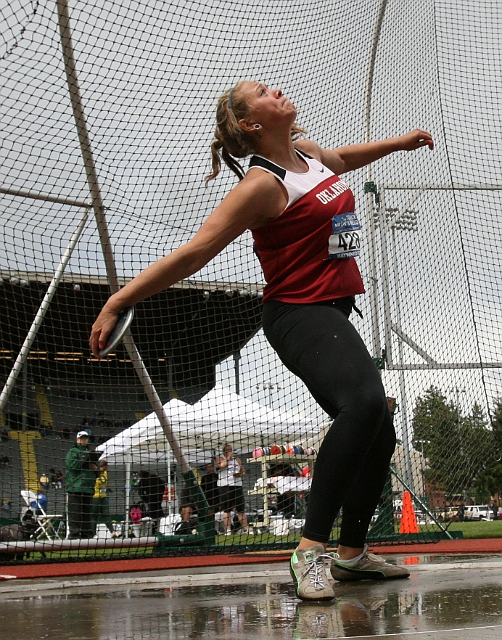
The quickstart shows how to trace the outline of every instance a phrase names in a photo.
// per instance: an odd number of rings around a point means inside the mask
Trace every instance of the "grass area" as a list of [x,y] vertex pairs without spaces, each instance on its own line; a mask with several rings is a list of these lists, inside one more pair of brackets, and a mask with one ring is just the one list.
[[[447,530],[452,532],[455,531],[461,531],[464,539],[502,538],[502,520],[497,521],[487,521],[475,522],[451,523]],[[299,541],[301,535],[287,536],[276,536],[270,533],[263,534],[250,537],[241,535],[223,536],[216,536],[216,545],[227,546],[233,544],[264,545],[268,544],[272,545],[280,543],[289,543],[295,541]],[[420,529],[424,532],[440,531],[438,527],[434,525],[421,525]],[[337,538],[338,530],[334,530],[332,538]],[[397,524],[394,531],[399,534],[399,527]]]
[[464,539],[500,538],[502,538],[502,520],[495,521],[467,522],[452,523],[448,528],[449,531],[462,531]]

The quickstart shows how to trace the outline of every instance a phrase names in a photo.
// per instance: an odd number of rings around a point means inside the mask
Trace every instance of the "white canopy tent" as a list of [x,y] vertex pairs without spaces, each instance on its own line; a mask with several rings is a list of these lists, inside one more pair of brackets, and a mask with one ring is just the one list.
[[[232,392],[221,385],[216,385],[213,389],[194,405],[188,405],[178,400],[172,400],[164,405],[174,432],[184,452],[191,451],[196,458],[201,452],[219,450],[227,442],[241,452],[252,451],[256,446],[301,442],[318,432],[320,427],[310,420],[276,411],[253,402]],[[126,453],[132,453],[134,460],[165,460],[169,445],[155,413],[152,413],[96,448],[110,463],[122,461]]]
[[[310,420],[276,411],[237,395],[221,385],[217,385],[194,405],[189,405],[176,399],[169,401],[164,407],[180,446],[190,461],[199,464],[208,460],[228,442],[240,453],[251,452],[256,446],[269,446],[273,444],[301,443],[318,431],[320,427]],[[124,464],[126,468],[126,485],[130,477],[131,462],[144,463],[166,461],[169,469],[172,457],[169,445],[155,413],[151,414],[96,448],[110,464]],[[126,520],[129,514],[129,491],[126,496]]]
[[[148,415],[104,443],[96,447],[96,451],[102,452],[101,458],[106,459],[109,464],[125,464],[129,462],[131,454],[142,463],[164,461],[173,459],[169,446],[155,412]],[[190,405],[177,399],[172,399],[164,405],[164,409],[170,421],[174,426]],[[158,450],[154,447],[142,446],[151,434],[157,433],[163,437],[166,444]]]

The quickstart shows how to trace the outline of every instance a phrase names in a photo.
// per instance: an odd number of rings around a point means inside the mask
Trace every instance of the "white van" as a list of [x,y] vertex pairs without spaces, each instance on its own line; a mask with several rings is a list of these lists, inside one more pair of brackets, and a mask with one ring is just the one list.
[[493,513],[489,506],[483,505],[469,505],[465,507],[464,518],[465,520],[484,521],[489,521],[493,520]]

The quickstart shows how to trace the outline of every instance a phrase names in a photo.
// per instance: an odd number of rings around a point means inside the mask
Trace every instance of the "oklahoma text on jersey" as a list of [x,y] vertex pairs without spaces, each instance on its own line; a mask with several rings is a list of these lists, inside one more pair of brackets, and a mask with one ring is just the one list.
[[349,190],[349,187],[344,181],[340,179],[316,195],[317,199],[323,204],[327,204],[338,196],[345,191]]

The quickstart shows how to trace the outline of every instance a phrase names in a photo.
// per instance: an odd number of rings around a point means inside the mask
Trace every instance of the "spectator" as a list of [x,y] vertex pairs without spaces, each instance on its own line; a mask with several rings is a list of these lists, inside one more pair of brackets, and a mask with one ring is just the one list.
[[220,495],[220,500],[223,512],[223,520],[226,531],[226,535],[230,535],[232,531],[231,514],[232,510],[235,510],[243,533],[249,533],[245,508],[242,482],[242,478],[246,473],[240,458],[234,457],[232,446],[226,443],[222,448],[223,455],[216,458],[216,466],[218,469],[218,484]]
[[142,506],[140,502],[139,502],[132,505],[130,509],[129,513],[131,524],[132,537],[141,537],[141,523],[143,516],[143,511]]
[[61,489],[62,487],[63,475],[61,471],[60,470],[56,471],[55,470],[54,468],[49,469],[50,486],[57,489]]
[[50,484],[50,480],[49,476],[45,473],[43,473],[40,477],[39,482],[41,487],[46,490],[48,489]]
[[147,471],[141,471],[138,486],[139,495],[148,508],[148,516],[154,520],[152,532],[155,533],[158,520],[162,517],[163,513],[161,504],[164,492],[165,484],[161,478],[156,474],[151,474]]
[[55,475],[56,481],[56,488],[62,488],[62,485],[64,480],[64,476],[61,470],[57,470]]
[[34,500],[30,502],[30,506],[34,511],[36,515],[43,515],[43,511],[46,512],[47,508],[48,501],[46,493],[46,488],[41,485],[40,486]]
[[219,495],[219,490],[217,485],[218,475],[214,470],[214,465],[210,462],[206,468],[207,473],[201,478],[201,487],[207,500],[208,504],[218,510],[220,504]]
[[180,512],[183,522],[189,522],[193,516],[197,511],[194,503],[190,494],[189,486],[184,486],[181,492],[180,499]]
[[50,467],[49,472],[50,487],[55,488],[57,488],[56,475],[55,469]]
[[92,538],[94,534],[92,530],[92,505],[95,483],[98,472],[96,464],[90,462],[88,445],[89,439],[88,433],[84,431],[79,431],[76,438],[76,442],[66,455],[66,485],[68,497],[68,513],[69,535],[70,539]]
[[[294,514],[296,505],[295,502],[295,496],[289,493],[286,493],[277,495],[277,511],[281,513],[286,519],[290,519]],[[291,465],[281,464],[272,464],[270,467],[270,477],[293,476],[297,476],[297,475]]]
[[493,514],[493,520],[498,520],[499,517],[498,514],[499,511],[498,502],[495,500],[494,499],[491,505],[491,509]]
[[141,520],[143,517],[143,513],[142,509],[141,504],[140,502],[133,504],[130,509],[130,519],[133,524],[140,524]]
[[[106,460],[99,460],[99,474],[95,482],[95,489],[92,504],[92,525],[93,531],[96,531],[96,526],[100,519],[104,523],[105,523],[113,538],[117,536],[110,518],[109,509],[109,502],[107,493],[108,487],[108,466]],[[95,535],[96,539],[99,536]]]
[[11,467],[10,466],[10,461],[9,457],[5,454],[2,454],[0,457],[0,467],[7,468]]
[[459,505],[457,514],[460,522],[464,522],[465,520],[465,506],[463,502]]
[[1,509],[1,513],[3,517],[11,518],[12,508],[12,503],[7,497],[3,497],[2,502]]
[[48,426],[44,424],[40,424],[38,428],[42,437],[44,438],[50,435],[51,431],[51,430]]
[[0,435],[2,443],[9,440],[9,431],[8,429],[4,427],[1,431],[1,435]]

